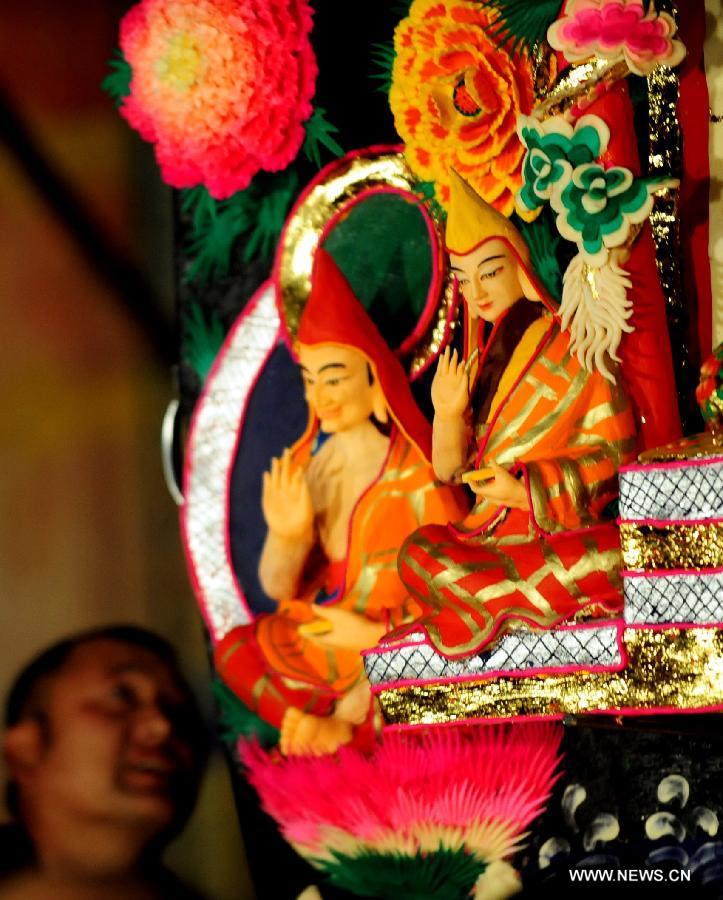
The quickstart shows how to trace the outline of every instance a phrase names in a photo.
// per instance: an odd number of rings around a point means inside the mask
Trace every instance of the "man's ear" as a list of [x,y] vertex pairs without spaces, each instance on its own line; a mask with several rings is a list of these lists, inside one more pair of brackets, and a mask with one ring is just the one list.
[[19,780],[36,766],[42,757],[43,739],[41,724],[37,721],[30,719],[21,722],[8,728],[3,738],[3,754],[12,779]]

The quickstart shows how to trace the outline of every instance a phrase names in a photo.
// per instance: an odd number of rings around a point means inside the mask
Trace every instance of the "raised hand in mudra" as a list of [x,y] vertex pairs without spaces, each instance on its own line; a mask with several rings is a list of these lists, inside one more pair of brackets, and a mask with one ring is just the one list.
[[459,359],[456,349],[450,354],[449,346],[439,358],[436,372],[431,386],[431,396],[436,416],[446,419],[462,419],[469,404],[469,392],[468,375],[464,359]]
[[314,523],[314,511],[310,492],[303,469],[293,461],[290,450],[286,449],[280,457],[272,459],[270,469],[263,475],[262,509],[265,520],[270,532],[278,537],[291,541],[306,541],[312,539]]

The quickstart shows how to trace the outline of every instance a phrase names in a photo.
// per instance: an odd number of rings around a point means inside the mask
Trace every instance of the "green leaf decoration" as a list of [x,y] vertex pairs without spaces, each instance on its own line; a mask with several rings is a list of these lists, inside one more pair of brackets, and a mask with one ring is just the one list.
[[298,176],[292,170],[275,179],[271,190],[265,191],[252,186],[250,196],[253,206],[253,225],[249,230],[243,252],[243,261],[248,263],[257,258],[269,259],[273,252],[292,202],[298,191]]
[[483,6],[495,9],[499,14],[498,20],[489,27],[488,32],[501,46],[506,46],[513,53],[525,50],[531,52],[536,45],[546,38],[548,28],[559,16],[564,0],[481,0]]
[[123,100],[130,92],[130,84],[132,77],[132,70],[120,49],[116,50],[108,62],[109,72],[101,83],[101,89],[109,95],[117,108],[121,105]]
[[439,203],[436,198],[436,183],[432,181],[420,181],[415,184],[415,192],[420,196],[420,200],[427,205],[431,214],[437,219],[442,221],[446,220],[447,214],[444,208]]
[[391,12],[394,17],[398,19],[406,18],[409,15],[409,11],[412,4],[413,0],[397,0],[391,7]]
[[217,213],[217,201],[211,196],[203,185],[181,191],[181,210],[183,214],[191,217],[191,223],[194,234],[200,233],[207,223],[214,219]]
[[449,849],[441,846],[436,851],[405,856],[397,853],[384,853],[368,850],[354,856],[333,851],[333,860],[316,860],[315,865],[326,873],[333,885],[365,897],[376,897],[388,900],[453,900],[469,896],[477,880],[486,868],[486,863],[463,848]]
[[238,238],[252,226],[253,207],[252,200],[247,191],[238,193],[224,201],[215,201],[204,186],[182,192],[182,208],[191,218],[191,238],[186,249],[192,261],[185,276],[186,280],[207,283],[227,275],[230,267],[231,252]]
[[[375,90],[380,93],[388,94],[391,88],[394,63],[396,58],[393,40],[388,42],[379,42],[371,44],[371,69],[369,77],[376,85]],[[398,0],[389,7],[390,18],[397,23],[408,16],[413,0]]]
[[224,328],[214,312],[207,319],[199,303],[191,302],[186,319],[183,348],[183,359],[195,371],[203,384],[222,345],[225,335]]
[[272,254],[292,202],[298,190],[298,175],[293,171],[287,171],[272,178],[257,179],[247,190],[236,193],[226,200],[218,201],[211,197],[205,187],[200,186],[180,192],[182,213],[190,219],[191,235],[186,250],[192,261],[185,275],[185,280],[207,283],[226,276],[229,272],[232,252],[241,239],[246,238],[241,252],[243,261],[247,263],[257,259],[268,260]]
[[553,299],[560,301],[562,294],[562,274],[557,255],[557,251],[561,240],[554,225],[550,223],[547,208],[544,213],[531,223],[519,222],[519,228],[530,250],[530,259],[532,267]]
[[339,130],[326,119],[326,111],[320,107],[316,107],[312,115],[306,122],[306,137],[302,148],[305,156],[319,168],[321,167],[321,146],[325,147],[330,153],[336,157],[342,156],[344,152],[333,136]]
[[396,57],[393,43],[376,43],[372,44],[372,50],[370,56],[372,64],[372,70],[370,76],[371,80],[376,82],[376,91],[382,93],[388,94],[392,85],[392,78],[393,68]]
[[279,743],[280,734],[278,730],[260,718],[243,704],[235,694],[221,680],[213,679],[213,694],[217,707],[219,728],[224,741],[235,745],[239,738],[256,739],[267,749]]

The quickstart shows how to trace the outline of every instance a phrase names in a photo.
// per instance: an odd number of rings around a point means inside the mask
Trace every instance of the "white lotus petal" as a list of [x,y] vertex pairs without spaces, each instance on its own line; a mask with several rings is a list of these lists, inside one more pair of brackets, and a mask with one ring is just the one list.
[[665,836],[673,836],[677,841],[681,842],[685,839],[686,833],[686,829],[677,817],[668,812],[663,811],[661,812],[656,812],[647,819],[645,825],[645,834],[653,841]]
[[657,792],[658,800],[662,803],[670,803],[674,801],[678,801],[680,808],[684,808],[688,801],[690,793],[689,785],[686,779],[682,775],[676,774],[671,774],[664,778],[659,784]]
[[555,857],[561,854],[569,855],[571,847],[568,841],[562,838],[553,837],[549,839],[540,847],[538,857],[538,864],[540,869],[547,868]]
[[586,851],[593,850],[598,843],[606,843],[615,839],[619,835],[620,831],[619,823],[615,816],[608,813],[602,813],[595,818],[586,831],[583,840],[583,846]]
[[691,814],[694,825],[698,827],[711,837],[717,835],[719,827],[719,820],[717,814],[713,811],[705,807],[696,807]]
[[564,819],[567,825],[575,831],[579,830],[575,817],[576,812],[579,807],[585,800],[587,796],[586,790],[582,785],[576,784],[571,784],[566,787],[562,798],[561,805]]

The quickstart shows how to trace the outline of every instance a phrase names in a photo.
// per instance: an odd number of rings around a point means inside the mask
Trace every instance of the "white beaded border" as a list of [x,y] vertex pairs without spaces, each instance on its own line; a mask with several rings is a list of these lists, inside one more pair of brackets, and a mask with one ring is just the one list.
[[248,623],[253,617],[232,567],[229,540],[229,489],[232,469],[249,399],[267,360],[280,340],[280,323],[273,284],[268,280],[254,295],[231,329],[208,377],[195,410],[187,443],[181,521],[184,547],[194,590],[212,640],[217,642],[234,627]]

